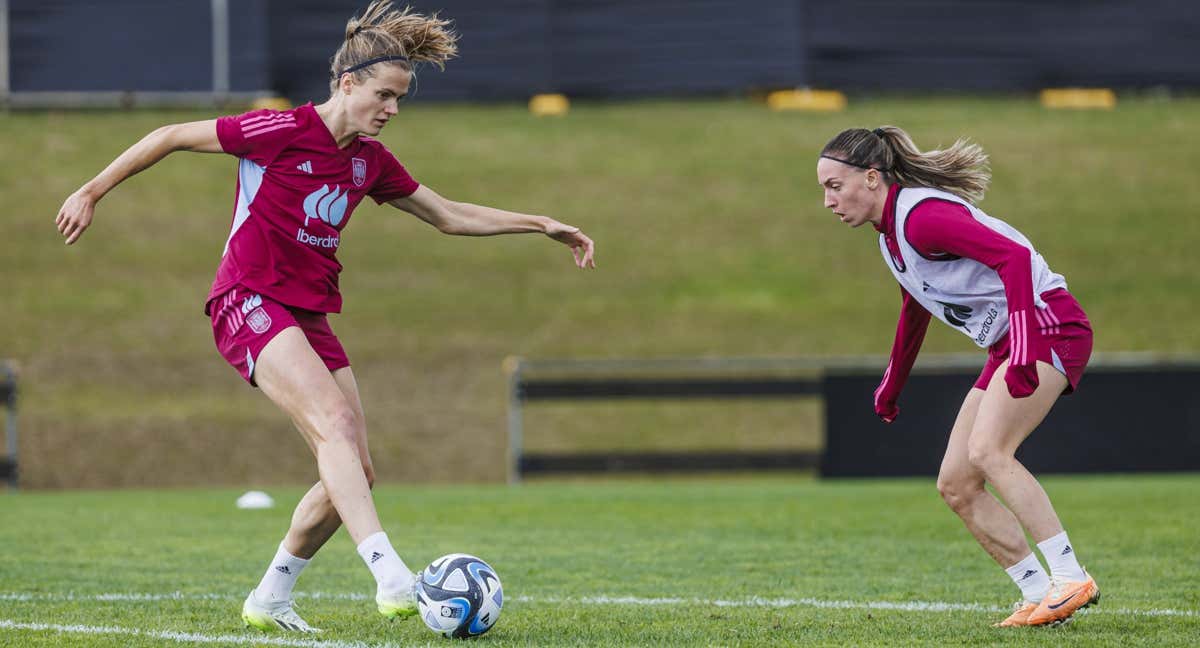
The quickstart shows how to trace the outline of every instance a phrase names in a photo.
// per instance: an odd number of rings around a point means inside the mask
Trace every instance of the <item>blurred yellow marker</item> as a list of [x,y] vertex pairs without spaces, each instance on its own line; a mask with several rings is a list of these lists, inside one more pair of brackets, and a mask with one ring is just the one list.
[[570,104],[568,98],[562,94],[539,94],[533,96],[529,102],[529,111],[536,116],[561,116],[567,114]]
[[279,111],[284,111],[292,109],[292,104],[287,99],[282,97],[273,96],[271,97],[261,97],[254,100],[251,104],[251,110],[269,109]]
[[768,107],[772,110],[778,111],[787,110],[824,111],[830,112],[844,110],[847,104],[846,96],[842,92],[826,90],[795,89],[776,91],[769,93],[766,100]]
[[1044,107],[1054,109],[1113,109],[1116,104],[1116,96],[1112,89],[1105,88],[1055,88],[1041,90],[1040,101]]

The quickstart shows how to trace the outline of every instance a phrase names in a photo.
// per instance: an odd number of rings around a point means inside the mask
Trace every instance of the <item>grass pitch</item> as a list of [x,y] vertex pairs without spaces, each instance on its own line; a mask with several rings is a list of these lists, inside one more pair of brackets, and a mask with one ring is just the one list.
[[[904,126],[922,147],[935,148],[969,135],[990,153],[995,180],[982,208],[1028,234],[1054,270],[1064,274],[1095,325],[1097,351],[1200,351],[1200,276],[1193,261],[1200,242],[1199,148],[1200,100],[1123,97],[1113,112],[1046,111],[1029,97],[859,97],[842,114],[772,113],[749,101],[579,102],[564,119],[534,119],[522,105],[409,104],[381,136],[418,179],[449,198],[547,214],[580,226],[597,240],[599,270],[579,273],[561,246],[532,236],[483,239],[444,236],[398,210],[366,204],[355,211],[339,252],[347,312],[332,319],[360,380],[381,481],[422,481],[431,476],[421,469],[466,443],[477,449],[452,474],[482,481],[503,479],[505,385],[500,362],[511,353],[536,358],[885,354],[892,340],[899,297],[869,228],[850,232],[822,207],[814,167],[819,148],[841,128],[889,123]],[[244,385],[216,353],[201,306],[229,231],[237,161],[225,155],[176,154],[121,186],[100,204],[93,227],[76,247],[64,248],[52,222],[64,198],[133,142],[163,123],[215,117],[214,112],[0,112],[0,190],[8,207],[0,253],[0,354],[22,364],[23,479],[38,488],[239,484],[258,477],[257,456],[273,454],[272,478],[300,484],[311,473],[312,459],[284,417]],[[811,447],[818,420],[801,412],[746,413],[732,437],[728,418],[684,419],[673,411],[623,409],[618,427],[583,408],[529,419],[530,450],[610,449]],[[934,326],[923,353],[968,352],[975,347],[946,327]]]
[[[1018,592],[940,501],[931,480],[815,481],[801,477],[531,483],[522,486],[380,487],[376,493],[382,517],[399,551],[414,569],[445,552],[464,551],[482,556],[500,571],[507,599],[500,621],[478,646],[810,645],[1039,645],[1136,646],[1194,645],[1200,633],[1200,535],[1199,475],[1055,477],[1044,481],[1083,559],[1102,585],[1103,603],[1060,629],[992,629]],[[328,545],[299,580],[300,612],[325,632],[318,638],[259,634],[241,628],[239,606],[269,560],[302,490],[273,490],[278,506],[266,511],[237,511],[235,490],[123,491],[0,495],[0,646],[288,645],[292,646],[451,645],[414,620],[388,624],[373,611],[373,583],[343,530]]]

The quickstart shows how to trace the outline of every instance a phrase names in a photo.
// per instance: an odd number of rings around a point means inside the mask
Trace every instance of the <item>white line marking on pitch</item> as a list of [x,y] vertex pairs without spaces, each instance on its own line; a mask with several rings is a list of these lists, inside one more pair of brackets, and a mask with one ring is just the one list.
[[[617,596],[603,595],[587,597],[546,597],[521,595],[507,598],[522,603],[584,605],[685,605],[705,607],[764,608],[810,607],[830,609],[892,610],[910,612],[1007,612],[1009,608],[977,603],[959,603],[928,601],[908,601],[904,602],[833,600],[810,598],[773,598],[717,599]],[[208,600],[213,601],[240,600],[241,595],[210,593],[135,593],[63,594],[14,592],[0,594],[0,601],[119,601]],[[1138,616],[1163,616],[1200,617],[1200,610],[1165,609],[1094,608],[1081,611],[1081,614],[1116,614]],[[366,601],[371,597],[361,593],[318,592],[297,592],[297,598]]]
[[368,644],[360,642],[346,642],[323,640],[307,640],[246,634],[242,635],[208,635],[180,632],[144,630],[114,626],[96,626],[17,622],[9,620],[0,619],[0,629],[57,632],[75,634],[135,636],[167,641],[197,643],[270,645],[303,648],[367,648],[373,646],[391,646],[395,644]]

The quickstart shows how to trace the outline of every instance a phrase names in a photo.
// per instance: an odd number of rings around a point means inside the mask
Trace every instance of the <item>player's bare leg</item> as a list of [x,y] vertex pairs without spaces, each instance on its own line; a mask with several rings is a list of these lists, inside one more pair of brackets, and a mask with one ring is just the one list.
[[1008,364],[1007,360],[997,368],[980,403],[968,445],[968,458],[1004,500],[1025,529],[1039,545],[1052,573],[1052,587],[1039,606],[1028,618],[1030,624],[1058,623],[1069,619],[1073,612],[1098,600],[1100,590],[1079,565],[1055,510],[1041,485],[1015,457],[1016,449],[1043,420],[1068,384],[1065,376],[1051,365],[1038,361],[1037,366],[1039,386],[1030,397],[1016,399],[1009,394],[1004,378]]
[[1044,362],[1037,362],[1039,386],[1032,395],[1018,400],[1009,394],[1004,378],[1008,364],[1006,360],[996,370],[980,403],[967,448],[970,463],[978,469],[1004,500],[1025,529],[1039,542],[1064,530],[1043,488],[1015,457],[1016,449],[1044,419],[1067,385],[1066,376]]
[[[295,509],[289,530],[283,544],[292,554],[308,560],[328,541],[341,525],[341,519],[322,483],[318,481],[305,495]],[[358,424],[356,429],[355,442],[367,479],[368,487],[373,487],[375,475],[368,448],[364,413],[356,382],[350,367],[345,367],[332,372],[332,377],[356,413]],[[316,456],[317,449],[310,442],[310,446]],[[298,430],[300,423],[294,421]]]
[[[300,328],[292,327],[278,333],[260,354],[255,370],[255,381],[265,394],[289,415],[316,456],[321,481],[306,494],[294,513],[291,527],[280,550],[286,558],[306,561],[343,523],[378,583],[377,604],[386,617],[407,616],[416,612],[412,594],[413,576],[391,546],[382,530],[370,491],[374,475],[366,447],[365,421],[352,374],[347,368],[331,374],[309,344]],[[253,606],[253,591],[243,611]]]
[[1004,568],[1014,565],[1031,552],[1018,519],[985,488],[986,475],[969,461],[968,444],[985,391],[972,388],[964,400],[954,424],[938,476],[937,487],[945,502],[963,521],[967,528],[987,553]]
[[309,344],[300,328],[290,327],[280,332],[262,350],[255,367],[254,378],[261,391],[290,416],[316,455],[321,483],[355,543],[360,543],[367,537],[382,530],[371,494],[365,465],[359,454],[358,440],[363,424],[359,413]]
[[953,427],[938,478],[938,488],[944,500],[961,519],[980,545],[1009,575],[1022,593],[1010,616],[994,625],[1003,627],[1028,625],[1027,621],[1050,587],[1049,576],[1029,546],[1020,524],[1011,511],[986,489],[984,473],[969,461],[968,444],[985,391],[973,387],[965,398]]

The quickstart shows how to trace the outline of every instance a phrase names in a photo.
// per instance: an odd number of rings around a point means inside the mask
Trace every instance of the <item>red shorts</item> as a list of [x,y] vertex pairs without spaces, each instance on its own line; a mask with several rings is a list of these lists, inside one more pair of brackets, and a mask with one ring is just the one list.
[[292,308],[240,286],[236,286],[226,293],[210,301],[207,309],[211,314],[214,338],[219,352],[250,385],[255,385],[253,377],[255,363],[266,344],[282,330],[294,326],[302,330],[311,346],[331,372],[350,364],[341,344],[330,328],[326,314]]
[[[1045,344],[1037,352],[1037,359],[1053,366],[1066,376],[1068,385],[1063,394],[1069,394],[1075,390],[1085,370],[1092,351],[1093,335],[1090,323],[1082,308],[1071,294],[1065,289],[1057,289],[1041,294],[1042,299],[1047,305],[1047,309],[1035,309],[1036,318]],[[1009,336],[1007,333],[989,348],[988,359],[974,387],[985,390],[999,365],[1009,357]]]

